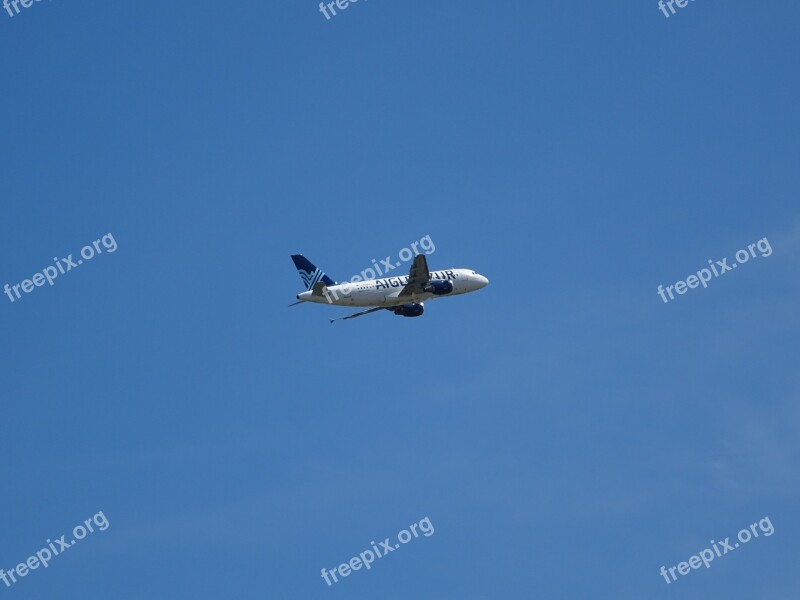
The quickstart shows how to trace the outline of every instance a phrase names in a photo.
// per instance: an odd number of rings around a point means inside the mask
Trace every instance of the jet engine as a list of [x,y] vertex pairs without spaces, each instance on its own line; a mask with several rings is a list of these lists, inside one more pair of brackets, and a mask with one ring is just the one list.
[[423,304],[408,304],[399,306],[392,309],[395,315],[407,317],[417,317],[422,315],[424,311]]
[[452,292],[454,288],[452,282],[448,281],[435,280],[427,283],[423,288],[423,292],[431,293],[438,296],[441,295],[445,295]]

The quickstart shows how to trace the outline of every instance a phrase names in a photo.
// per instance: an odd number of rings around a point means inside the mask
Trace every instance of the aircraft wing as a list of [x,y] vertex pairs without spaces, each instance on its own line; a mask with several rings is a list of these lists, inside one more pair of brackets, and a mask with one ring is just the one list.
[[381,310],[385,310],[387,307],[375,307],[346,316],[333,319],[330,319],[331,325],[334,321],[353,318]]
[[410,270],[408,282],[399,294],[400,297],[407,296],[421,292],[424,285],[430,281],[430,275],[425,254],[417,254]]

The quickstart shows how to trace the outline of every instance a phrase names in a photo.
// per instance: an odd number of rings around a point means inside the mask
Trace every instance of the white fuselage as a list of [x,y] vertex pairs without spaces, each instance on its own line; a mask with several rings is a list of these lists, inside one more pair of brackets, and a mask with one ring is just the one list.
[[446,297],[463,294],[481,289],[488,284],[488,279],[472,270],[466,269],[449,269],[430,272],[430,281],[449,281],[453,287],[452,292],[442,295],[425,292],[402,296],[399,295],[408,281],[408,276],[401,276],[339,284],[327,287],[323,294],[315,295],[310,290],[297,295],[298,300],[341,306],[371,307],[380,306],[398,306],[406,304],[420,303],[433,298]]

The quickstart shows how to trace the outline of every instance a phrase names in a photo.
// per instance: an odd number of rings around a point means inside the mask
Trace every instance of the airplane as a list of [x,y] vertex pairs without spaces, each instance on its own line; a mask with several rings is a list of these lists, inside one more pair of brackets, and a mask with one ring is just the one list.
[[417,253],[408,275],[352,282],[337,283],[302,255],[296,254],[291,257],[307,290],[295,296],[298,301],[288,306],[294,306],[305,302],[324,303],[338,306],[371,307],[366,310],[329,320],[331,323],[343,319],[350,319],[386,309],[402,317],[417,317],[423,314],[425,300],[463,294],[479,290],[490,282],[487,278],[473,270],[463,269],[452,269],[430,272],[425,255]]

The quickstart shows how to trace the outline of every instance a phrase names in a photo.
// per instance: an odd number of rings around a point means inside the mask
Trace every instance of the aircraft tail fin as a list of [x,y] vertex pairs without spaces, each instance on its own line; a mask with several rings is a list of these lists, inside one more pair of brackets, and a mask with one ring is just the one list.
[[311,290],[318,282],[322,282],[326,286],[331,286],[337,283],[327,275],[318,267],[313,264],[306,258],[303,255],[297,254],[291,257],[304,284],[307,290]]

